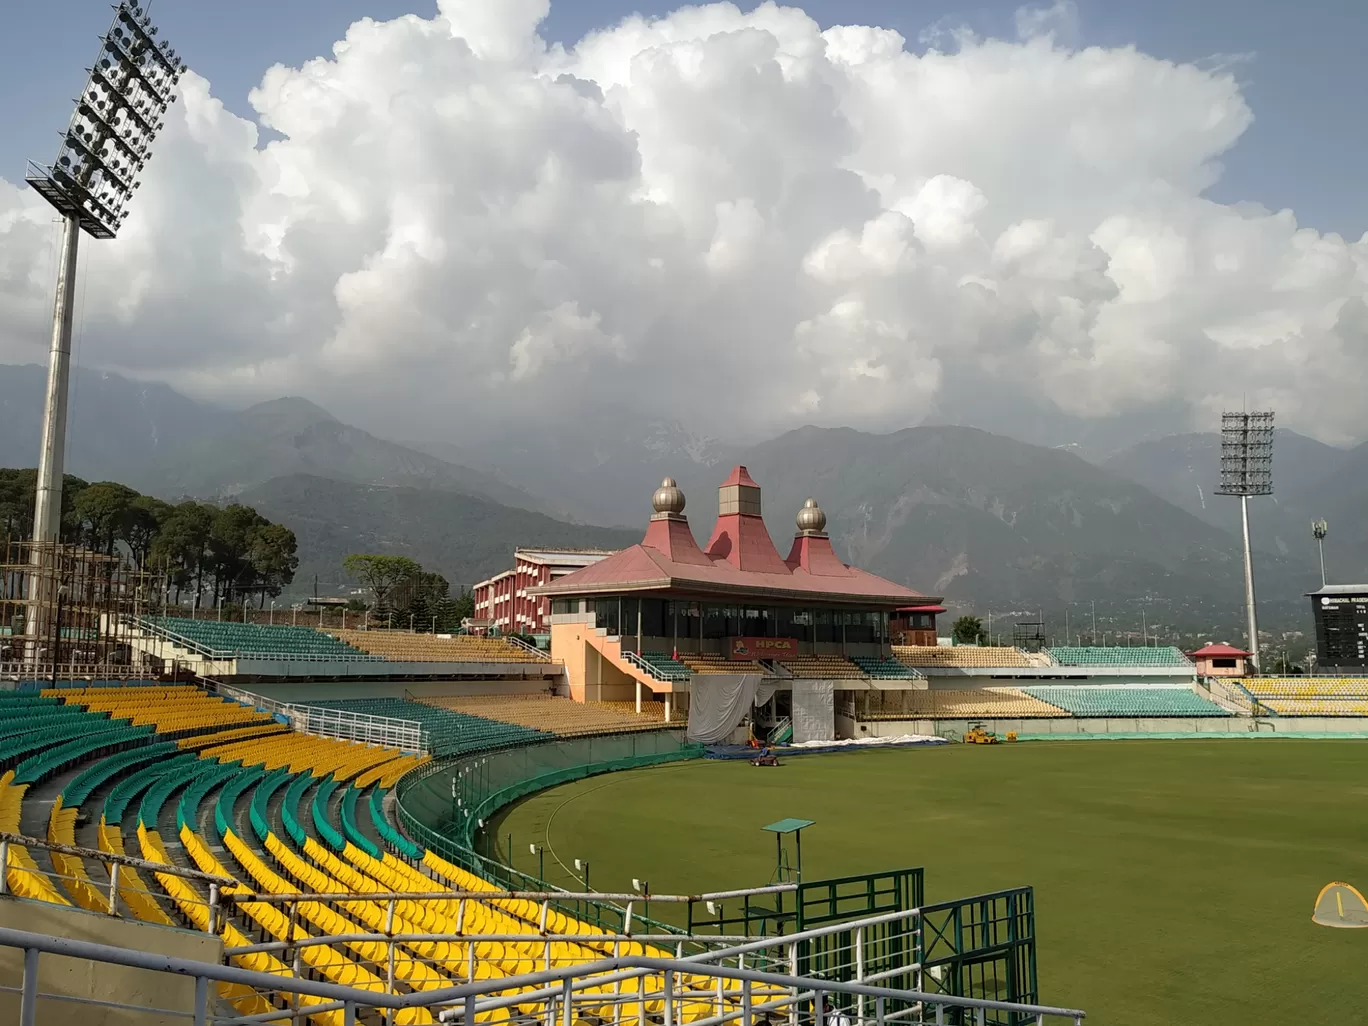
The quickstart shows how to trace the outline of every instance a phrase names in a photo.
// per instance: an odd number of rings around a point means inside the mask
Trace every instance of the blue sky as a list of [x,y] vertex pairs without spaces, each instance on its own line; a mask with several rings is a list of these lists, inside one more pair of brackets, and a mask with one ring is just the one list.
[[[1227,161],[1226,177],[1210,194],[1222,202],[1255,201],[1275,209],[1291,205],[1301,224],[1355,238],[1368,229],[1368,197],[1361,172],[1368,152],[1360,118],[1368,76],[1362,64],[1362,41],[1368,33],[1368,4],[1351,0],[1307,0],[1293,5],[1276,0],[1145,0],[1078,0],[1082,43],[1110,46],[1131,44],[1157,56],[1183,61],[1244,54],[1237,71],[1256,120]],[[409,12],[430,16],[436,5],[428,0],[239,0],[229,5],[194,0],[156,0],[152,13],[190,66],[209,78],[218,94],[234,112],[249,113],[246,95],[266,67],[277,62],[296,64],[328,50],[352,20],[368,15],[381,20]],[[52,159],[74,95],[110,16],[108,4],[94,0],[63,0],[61,18],[46,4],[11,4],[0,46],[0,96],[7,97],[0,149],[0,178],[21,179],[26,158]],[[897,29],[914,43],[925,27],[941,21],[969,24],[984,35],[1012,35],[1016,2],[937,0],[809,0],[800,6],[822,23],[876,24]],[[659,13],[680,5],[618,0],[555,0],[542,34],[569,44],[591,28],[607,25],[632,12]]]

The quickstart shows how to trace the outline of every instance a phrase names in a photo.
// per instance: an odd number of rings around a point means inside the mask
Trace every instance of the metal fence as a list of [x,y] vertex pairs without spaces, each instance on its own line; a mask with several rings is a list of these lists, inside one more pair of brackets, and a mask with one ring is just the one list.
[[[90,1005],[191,1022],[198,1026],[291,1021],[340,1012],[343,1026],[353,1026],[362,1017],[395,1023],[404,1009],[425,1008],[443,1022],[477,1023],[524,1022],[571,1026],[578,1021],[667,1026],[688,1022],[695,1026],[753,1026],[785,1020],[792,1026],[916,1024],[1070,1023],[1081,1026],[1086,1014],[1078,1009],[945,995],[884,985],[868,980],[832,980],[763,968],[780,960],[751,944],[688,959],[623,954],[577,965],[408,993],[379,992],[294,976],[283,976],[19,930],[0,929],[0,947],[23,951],[18,1025],[37,1026],[41,1004],[44,1021],[69,1021]],[[136,968],[194,980],[193,995],[183,1008],[167,998],[173,988],[158,988],[146,1003],[102,1001],[41,988],[43,955],[63,956],[89,962],[97,974],[101,965]],[[221,988],[217,983],[265,997],[271,1010],[247,1016],[220,1004]],[[344,938],[316,938],[317,943],[337,943]],[[157,999],[174,1007],[153,1007]]]

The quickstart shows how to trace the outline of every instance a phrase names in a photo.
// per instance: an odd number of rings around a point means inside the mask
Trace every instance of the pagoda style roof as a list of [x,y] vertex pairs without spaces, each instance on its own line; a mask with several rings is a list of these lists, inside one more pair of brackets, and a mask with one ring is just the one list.
[[1189,653],[1190,657],[1248,657],[1252,653],[1223,643],[1211,643],[1193,652]]
[[800,513],[798,530],[787,558],[780,556],[760,516],[760,489],[744,467],[735,467],[719,490],[719,516],[705,550],[699,547],[683,514],[684,496],[669,478],[653,499],[656,509],[642,542],[548,584],[529,590],[529,594],[555,597],[604,595],[647,591],[723,597],[814,601],[893,608],[936,603],[937,599],[841,562],[824,530],[826,517],[811,499]]

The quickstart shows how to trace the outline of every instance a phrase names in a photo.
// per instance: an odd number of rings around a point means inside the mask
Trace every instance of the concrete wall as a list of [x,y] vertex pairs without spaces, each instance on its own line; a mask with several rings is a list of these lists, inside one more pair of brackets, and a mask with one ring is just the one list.
[[[1249,733],[1254,730],[1255,721],[1247,717],[1155,718],[947,719],[936,720],[924,719],[860,722],[841,717],[841,729],[854,737],[894,737],[906,734],[962,735],[972,723],[981,723],[985,729],[999,733],[1072,735],[1096,733],[1177,733],[1208,734]],[[1347,733],[1368,732],[1368,718],[1348,717],[1297,717],[1293,718],[1260,718],[1257,722],[1259,732],[1268,734],[1314,732]]]
[[[93,914],[75,909],[12,898],[0,898],[0,926],[212,963],[222,962],[222,944],[218,937]],[[193,1012],[194,980],[165,973],[92,963],[51,955],[42,955],[38,966],[41,993],[89,998],[186,1013]],[[98,1007],[41,997],[36,1008],[39,1026],[66,1024],[85,1026],[185,1026],[189,1018]],[[23,981],[23,951],[0,947],[0,986],[20,988]],[[20,993],[0,990],[0,1022],[18,1023]]]

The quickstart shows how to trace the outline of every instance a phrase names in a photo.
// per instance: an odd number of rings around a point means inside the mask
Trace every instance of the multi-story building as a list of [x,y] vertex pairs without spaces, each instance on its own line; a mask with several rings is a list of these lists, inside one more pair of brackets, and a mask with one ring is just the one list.
[[516,548],[514,567],[476,584],[473,590],[475,609],[474,624],[496,628],[505,633],[545,633],[549,631],[550,599],[543,597],[528,596],[527,589],[548,584],[614,554],[610,550],[576,549]]

